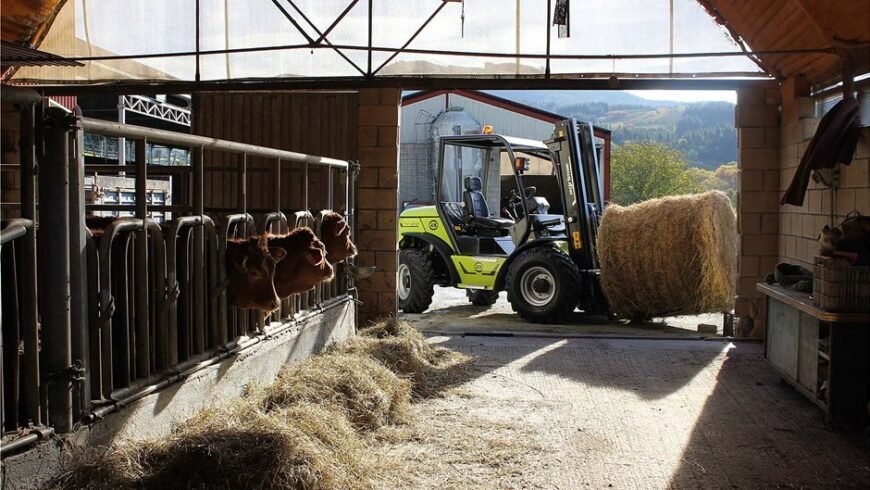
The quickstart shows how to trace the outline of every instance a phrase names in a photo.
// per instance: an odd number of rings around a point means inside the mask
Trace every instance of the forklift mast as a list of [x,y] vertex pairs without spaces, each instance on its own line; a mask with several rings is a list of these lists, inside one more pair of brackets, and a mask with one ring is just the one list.
[[545,142],[553,155],[553,162],[560,187],[567,230],[569,251],[572,258],[581,270],[599,270],[596,242],[599,220],[604,208],[603,186],[600,174],[592,124],[580,123],[573,119],[567,119],[556,122],[552,140]]

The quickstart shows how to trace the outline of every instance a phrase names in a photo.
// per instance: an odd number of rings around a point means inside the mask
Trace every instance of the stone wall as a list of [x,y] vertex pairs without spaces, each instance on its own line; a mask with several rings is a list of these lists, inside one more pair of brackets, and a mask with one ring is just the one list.
[[362,304],[359,308],[360,327],[380,317],[397,314],[396,280],[398,236],[397,232],[398,196],[399,126],[401,91],[397,89],[364,89],[359,92],[358,135],[358,155],[360,167],[357,190],[357,244],[359,248],[358,264],[376,266],[377,270],[371,278],[357,281],[357,286]]

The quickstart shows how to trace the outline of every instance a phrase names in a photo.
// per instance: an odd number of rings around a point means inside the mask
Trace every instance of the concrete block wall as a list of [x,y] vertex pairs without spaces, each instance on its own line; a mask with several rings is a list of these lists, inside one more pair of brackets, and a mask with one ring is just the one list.
[[[780,238],[778,246],[778,261],[794,263],[812,270],[813,261],[818,251],[817,237],[824,225],[837,226],[849,212],[856,210],[865,215],[870,215],[870,138],[870,128],[863,127],[855,157],[849,166],[839,165],[839,185],[832,189],[811,180],[802,206],[783,205],[779,214]],[[816,116],[815,104],[805,83],[799,79],[791,79],[782,84],[782,112],[780,174],[779,196],[785,191],[791,182],[801,158],[821,119]]]
[[399,126],[401,91],[397,89],[364,89],[359,91],[358,125],[358,156],[360,167],[357,190],[357,244],[359,249],[358,264],[375,265],[377,269],[371,278],[357,281],[357,286],[362,304],[359,308],[359,326],[384,316],[397,315],[396,276],[398,257],[398,245],[397,220],[399,201],[398,191],[399,179]]
[[762,336],[765,319],[764,300],[754,287],[773,268],[778,260],[779,206],[778,202],[780,181],[779,163],[780,147],[779,109],[781,96],[778,86],[742,88],[738,93],[735,125],[738,131],[738,165],[740,169],[739,180],[738,219],[739,251],[737,295],[735,302],[735,314],[744,328],[738,328],[737,335]]

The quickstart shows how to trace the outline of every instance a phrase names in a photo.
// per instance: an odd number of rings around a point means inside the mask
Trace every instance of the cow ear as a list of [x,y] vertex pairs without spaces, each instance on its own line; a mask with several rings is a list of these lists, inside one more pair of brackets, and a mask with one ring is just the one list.
[[286,257],[287,253],[285,249],[280,247],[269,247],[269,253],[277,263]]

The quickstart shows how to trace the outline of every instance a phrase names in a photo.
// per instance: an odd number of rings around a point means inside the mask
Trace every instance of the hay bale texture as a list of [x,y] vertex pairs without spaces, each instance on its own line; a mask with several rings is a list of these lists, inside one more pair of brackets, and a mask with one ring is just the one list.
[[255,489],[370,489],[371,467],[366,465],[364,446],[347,420],[338,412],[314,404],[300,404],[285,410],[265,412],[252,403],[239,400],[229,406],[208,410],[186,422],[169,436],[158,439],[126,443],[83,456],[73,465],[73,469],[53,484],[56,489],[102,489],[135,488],[162,490],[172,488],[207,489],[222,488]]
[[718,190],[701,194],[659,198],[625,207],[610,205],[603,215],[598,234],[598,252],[601,268],[601,283],[612,312],[622,318],[641,319],[664,316],[726,311],[733,308],[736,281],[737,247],[736,219],[727,196]]
[[358,336],[340,345],[337,349],[340,352],[371,357],[399,376],[408,379],[411,383],[412,395],[416,398],[426,398],[434,395],[456,378],[459,370],[471,360],[466,355],[430,344],[420,332],[407,322],[394,318],[390,318],[376,323],[360,331]]
[[380,363],[368,356],[338,352],[329,352],[290,365],[280,373],[273,383],[261,389],[252,390],[251,395],[265,411],[280,410],[301,403],[321,404],[339,411],[359,429],[372,430],[388,424],[404,421],[410,397],[410,384],[408,380],[399,377]]

